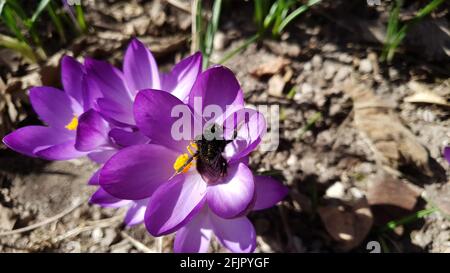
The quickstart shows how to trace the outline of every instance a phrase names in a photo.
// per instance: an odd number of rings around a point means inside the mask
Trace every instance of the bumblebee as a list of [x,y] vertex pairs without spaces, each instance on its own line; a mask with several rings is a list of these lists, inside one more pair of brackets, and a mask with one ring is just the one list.
[[221,139],[222,131],[217,124],[213,124],[208,127],[203,134],[195,139],[187,148],[189,154],[182,154],[177,160],[174,165],[175,172],[174,176],[178,174],[186,172],[193,164],[195,158],[196,169],[207,183],[212,183],[227,175],[227,169],[228,165],[226,160],[222,155],[226,145],[231,142],[236,136],[236,131],[234,132],[232,140],[227,140]]

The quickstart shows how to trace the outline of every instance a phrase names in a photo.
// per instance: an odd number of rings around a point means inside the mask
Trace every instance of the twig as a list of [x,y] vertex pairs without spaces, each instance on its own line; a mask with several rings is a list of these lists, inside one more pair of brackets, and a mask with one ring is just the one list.
[[53,222],[63,217],[71,212],[77,208],[81,205],[86,202],[86,200],[82,200],[84,201],[78,203],[72,207],[69,208],[54,216],[44,220],[41,222],[34,224],[21,228],[13,230],[0,233],[0,238],[1,236],[5,236],[26,232],[35,229]]
[[178,0],[166,0],[167,2],[177,8],[190,14],[192,13],[191,8],[190,10],[189,4],[187,4],[183,3]]
[[129,235],[123,231],[121,231],[121,235],[131,243],[135,248],[144,253],[156,253],[153,251],[142,243],[137,240]]

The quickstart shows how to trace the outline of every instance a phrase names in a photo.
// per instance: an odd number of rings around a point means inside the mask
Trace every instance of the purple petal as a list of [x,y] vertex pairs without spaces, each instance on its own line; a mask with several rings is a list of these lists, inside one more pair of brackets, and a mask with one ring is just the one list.
[[67,95],[74,99],[80,108],[82,109],[83,103],[83,90],[84,72],[84,68],[82,64],[81,64],[73,58],[69,56],[64,56],[61,62],[61,80],[65,91]]
[[100,174],[100,185],[109,193],[118,198],[125,199],[137,200],[146,198],[152,195],[159,185],[166,183],[174,172],[172,165],[177,157],[176,153],[162,146],[153,144],[142,144],[128,147],[123,149],[118,152],[106,162]]
[[208,186],[207,198],[208,204],[212,211],[223,218],[232,218],[239,215],[249,207],[253,200],[255,190],[254,185],[253,175],[246,165],[242,163],[229,166],[228,171],[228,175],[222,181]]
[[35,152],[36,155],[42,158],[49,160],[67,160],[77,158],[86,155],[86,153],[84,152],[79,151],[75,149],[75,139],[71,139],[64,142]]
[[103,95],[96,83],[96,79],[94,75],[90,74],[86,74],[83,79],[82,81],[83,99],[83,105],[85,110],[94,109],[98,109],[97,102],[96,104],[97,99],[98,99],[104,96]]
[[256,233],[254,228],[251,222],[245,217],[241,217],[233,219],[224,219],[217,216],[213,213],[209,213],[209,218],[215,234],[217,238],[223,246],[235,253],[246,253],[253,252],[256,247]]
[[109,128],[108,124],[97,111],[91,109],[80,116],[77,129],[76,138],[75,148],[80,151],[91,151],[103,145],[109,145],[108,132]]
[[186,151],[186,146],[190,144],[188,140],[175,140],[172,134],[172,128],[174,123],[181,118],[175,117],[171,117],[172,109],[177,106],[190,110],[178,98],[164,91],[152,90],[144,90],[139,92],[135,99],[134,108],[134,114],[137,126],[143,134],[150,138],[153,143],[157,143],[178,151]]
[[88,185],[99,185],[99,176],[101,169],[100,169],[95,172],[94,173],[91,177],[88,182]]
[[139,131],[128,131],[123,129],[115,128],[109,132],[109,136],[113,141],[116,144],[122,147],[126,147],[139,144],[144,144],[149,142],[149,139]]
[[450,163],[450,145],[448,148],[447,146],[444,150],[444,156],[449,163]]
[[260,210],[269,208],[275,205],[283,199],[288,193],[289,189],[276,180],[268,176],[254,176],[255,183],[255,187],[256,201],[254,205],[253,210]]
[[132,201],[128,200],[124,200],[116,198],[105,191],[101,188],[99,188],[91,197],[89,201],[90,203],[99,205],[103,207],[107,207],[116,208],[122,207],[128,205],[132,203]]
[[136,94],[139,90],[146,89],[160,89],[161,87],[158,69],[156,62],[153,56],[146,46],[137,39],[133,39],[130,43],[125,54],[123,68],[125,80],[126,80],[130,90],[131,90],[132,94]]
[[99,164],[103,164],[104,163],[112,157],[117,151],[117,149],[111,147],[107,149],[98,150],[100,151],[90,152],[88,155],[89,159]]
[[132,97],[124,81],[124,78],[122,72],[109,64],[109,63],[92,59],[85,59],[85,65],[87,74],[86,78],[89,90],[97,94],[97,89],[102,93],[103,98],[97,100],[98,106],[101,114],[114,119],[120,122],[128,124],[134,124],[132,114]]
[[230,163],[234,162],[239,159],[246,156],[257,147],[266,131],[266,124],[264,116],[260,113],[252,109],[246,108],[239,110],[226,118],[225,122],[225,139],[232,139],[235,129],[237,129],[237,134],[235,139],[225,147],[224,154],[225,158],[229,159]]
[[191,221],[177,231],[175,236],[174,245],[174,253],[206,253],[209,247],[211,238],[213,234],[211,226],[207,215],[208,209],[202,209]]
[[30,100],[34,110],[39,116],[41,120],[42,120],[50,126],[56,128],[64,128],[68,124],[69,124],[75,115],[80,113],[74,113],[69,97],[62,91],[58,89],[50,87],[35,87],[30,90]]
[[202,55],[199,51],[191,56],[184,59],[174,66],[171,72],[161,75],[161,89],[169,92],[181,100],[186,101],[194,83],[198,76],[201,72],[202,66]]
[[148,201],[148,199],[142,199],[144,200],[133,201],[131,206],[128,210],[124,220],[127,226],[132,226],[143,223],[144,221],[145,212],[147,207]]
[[207,184],[203,180],[200,175],[193,171],[185,174],[178,175],[164,184],[162,184],[150,199],[145,217],[145,222],[148,232],[154,236],[161,236],[175,231],[189,221],[202,207],[204,203]]
[[[207,106],[214,105],[220,108],[221,113],[231,113],[243,107],[244,106],[243,93],[237,80],[232,72],[228,69],[221,66],[217,66],[209,69],[200,74],[195,82],[189,95],[189,104],[194,110],[197,115],[202,116],[203,111]],[[202,103],[202,109],[196,109],[196,101],[200,100]]]
[[11,149],[15,151],[26,155],[32,157],[36,157],[35,151],[41,149],[58,144],[67,140],[73,137],[69,134],[63,133],[59,130],[56,130],[52,128],[41,126],[28,126],[26,127],[20,128],[11,133],[4,137],[3,142]]
[[118,125],[134,125],[135,123],[133,116],[133,109],[131,103],[128,105],[120,104],[113,100],[105,98],[98,98],[97,101],[97,106],[101,114],[106,118],[110,120],[114,120],[118,122]]

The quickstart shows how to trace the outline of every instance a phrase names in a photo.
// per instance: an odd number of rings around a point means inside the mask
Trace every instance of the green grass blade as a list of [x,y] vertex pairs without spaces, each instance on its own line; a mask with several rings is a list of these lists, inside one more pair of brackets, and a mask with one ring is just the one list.
[[277,13],[279,12],[279,1],[276,1],[271,7],[268,14],[267,15],[264,20],[263,27],[263,31],[264,31],[270,27],[270,26],[273,22]]
[[0,14],[1,16],[4,7],[6,3],[6,0],[0,0]]
[[299,130],[299,133],[297,137],[298,140],[302,139],[305,133],[312,129],[312,128],[315,124],[317,122],[322,118],[322,114],[321,112],[317,112],[307,120],[307,124]]
[[4,6],[3,11],[1,16],[3,20],[8,28],[16,37],[18,39],[22,41],[26,41],[22,33],[17,25],[17,20],[14,18],[18,15],[15,16],[15,13],[13,9],[8,5]]
[[257,41],[261,36],[260,32],[247,39],[243,44],[239,46],[235,49],[230,51],[231,52],[226,53],[224,57],[217,62],[219,64],[223,64],[233,57],[235,55],[246,48],[251,44]]
[[433,11],[440,5],[445,1],[443,0],[432,0],[428,5],[423,8],[416,14],[415,19],[418,20],[419,20],[426,16]]
[[209,64],[209,60],[212,53],[213,47],[213,43],[215,34],[217,31],[219,23],[220,15],[221,12],[222,0],[215,0],[213,6],[213,12],[212,16],[211,21],[208,25],[208,26],[206,34],[204,41],[205,41],[204,49],[205,47],[205,60],[203,64],[203,68],[205,69],[207,68]]
[[32,48],[24,42],[14,38],[1,34],[0,35],[0,46],[8,48],[14,50],[18,52],[23,56],[29,59],[30,61],[34,62],[38,61],[34,53]]
[[35,11],[30,20],[31,25],[33,25],[36,21],[38,18],[46,8],[50,2],[50,0],[41,0],[38,5],[37,9]]
[[427,209],[415,212],[416,213],[407,216],[398,220],[391,221],[386,224],[385,226],[380,229],[380,232],[383,233],[389,230],[392,230],[401,225],[409,224],[427,216],[437,211],[438,211],[438,209],[434,207]]
[[85,33],[87,32],[87,25],[85,19],[83,10],[81,5],[76,5],[75,9],[76,13],[76,18],[79,26],[82,32]]
[[61,21],[57,14],[56,13],[52,5],[48,5],[47,8],[46,8],[49,15],[54,24],[59,36],[60,36],[61,41],[64,43],[66,42],[66,39],[63,26]]
[[278,28],[277,33],[279,34],[297,17],[301,14],[308,10],[311,7],[321,2],[323,0],[309,0],[308,3],[301,6],[288,15],[281,23]]

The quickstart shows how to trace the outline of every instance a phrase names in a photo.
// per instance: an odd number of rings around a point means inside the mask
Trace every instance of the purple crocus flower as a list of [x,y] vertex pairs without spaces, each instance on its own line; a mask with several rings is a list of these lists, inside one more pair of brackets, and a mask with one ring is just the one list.
[[[90,110],[80,117],[75,146],[78,151],[90,151],[89,156],[92,160],[100,164],[104,163],[113,155],[122,148],[134,145],[148,143],[149,139],[137,130],[133,116],[132,105],[135,95],[139,89],[156,88],[166,91],[181,99],[185,99],[201,69],[202,63],[202,57],[199,52],[181,61],[168,73],[159,73],[154,57],[148,49],[137,39],[133,39],[127,49],[124,60],[123,73],[108,63],[91,59],[86,59],[87,85],[91,91],[94,110]],[[101,206],[118,208],[126,206],[130,207],[125,218],[125,224],[130,225],[141,223],[144,217],[145,205],[149,203],[147,199],[137,200],[130,200],[115,198],[100,187],[91,197],[90,202]],[[89,184],[98,186],[99,169],[92,177]]]
[[169,73],[160,73],[155,60],[150,51],[138,39],[133,39],[130,43],[125,53],[123,65],[123,72],[106,62],[92,59],[86,59],[85,63],[87,74],[87,84],[93,95],[99,97],[95,101],[94,107],[106,119],[110,122],[123,127],[135,126],[135,122],[133,116],[133,105],[134,99],[138,91],[144,89],[153,89],[166,91],[183,101],[186,99],[190,91],[195,80],[201,71],[202,63],[202,57],[201,53],[197,53],[181,61],[173,67]]
[[448,147],[445,147],[444,152],[444,156],[446,160],[450,163],[450,146],[446,146]]
[[[188,152],[193,155],[190,149],[194,136],[189,140],[176,140],[172,135],[172,129],[177,119],[171,116],[172,110],[179,106],[185,105],[183,101],[167,92],[152,90],[141,90],[136,97],[134,105],[134,112],[137,128],[153,142],[149,144],[135,145],[121,150],[106,162],[100,173],[100,185],[104,190],[117,198],[136,200],[149,199],[145,216],[146,227],[152,235],[158,236],[174,232],[189,222],[206,206],[219,218],[230,219],[242,216],[255,206],[255,178],[247,165],[248,155],[259,143],[265,131],[265,119],[258,111],[244,108],[243,94],[238,82],[231,71],[223,67],[213,67],[199,75],[186,101],[192,111],[190,120],[194,122],[194,128],[204,128],[205,123],[219,129],[224,128],[221,140],[217,140],[215,147],[207,140],[195,143],[198,149],[205,149],[197,145],[218,149],[212,155],[221,162],[217,169],[205,164],[207,159],[193,156],[196,166],[192,168],[193,162],[188,162]],[[225,114],[206,119],[202,112],[209,106],[216,106]],[[202,103],[201,109],[196,109],[195,103],[199,98]],[[225,127],[231,119],[233,127]],[[200,139],[206,139],[200,131]]]
[[65,56],[62,60],[62,82],[64,91],[51,87],[35,87],[30,90],[30,100],[33,108],[41,120],[49,126],[27,126],[19,129],[4,137],[3,142],[10,148],[20,153],[33,157],[38,157],[50,160],[65,160],[83,156],[86,152],[79,151],[74,148],[78,119],[82,113],[91,107],[86,103],[86,98],[90,96],[89,92],[84,86],[84,80],[85,70],[83,66],[71,57]]
[[[256,246],[256,234],[253,225],[246,216],[243,216],[231,219],[226,219],[219,217],[205,205],[199,213],[183,227],[176,232],[174,247],[174,252],[186,252],[190,253],[199,252],[207,252],[209,247],[211,238],[214,235],[222,245],[233,252],[253,252]],[[270,208],[283,199],[287,193],[288,189],[272,178],[265,176],[254,176],[256,201],[252,209],[254,211]]]

